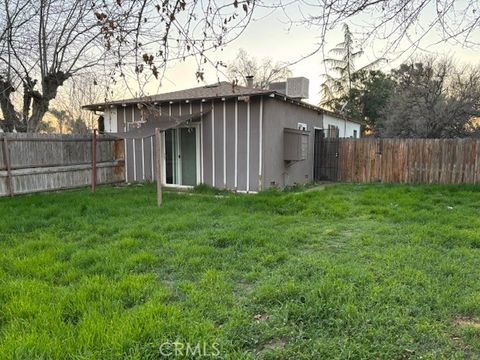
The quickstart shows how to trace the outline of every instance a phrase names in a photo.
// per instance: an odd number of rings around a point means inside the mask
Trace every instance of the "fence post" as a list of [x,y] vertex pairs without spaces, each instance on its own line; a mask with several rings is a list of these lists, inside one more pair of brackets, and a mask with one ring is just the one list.
[[14,196],[14,191],[12,177],[11,173],[10,156],[8,142],[7,137],[5,134],[3,137],[3,148],[4,162],[6,167],[7,175],[7,179],[6,183],[7,185],[8,195],[12,197]]

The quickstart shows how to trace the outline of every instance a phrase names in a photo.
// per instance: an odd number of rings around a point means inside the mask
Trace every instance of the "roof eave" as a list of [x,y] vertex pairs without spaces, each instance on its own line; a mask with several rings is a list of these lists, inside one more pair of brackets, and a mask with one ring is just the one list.
[[179,102],[206,101],[220,99],[229,99],[239,97],[249,97],[264,96],[268,96],[276,92],[272,91],[268,91],[255,93],[245,94],[239,94],[233,93],[233,94],[213,96],[180,98],[162,99],[164,100],[152,99],[133,99],[122,101],[113,101],[109,103],[104,103],[90,104],[82,106],[83,109],[94,111],[101,111],[108,107],[122,106],[140,104],[138,103],[145,104],[158,103]]
[[176,102],[207,101],[218,99],[229,99],[237,97],[247,97],[268,96],[310,109],[319,113],[334,116],[341,119],[362,125],[366,124],[363,121],[351,118],[320,107],[315,105],[309,104],[300,100],[292,98],[286,95],[273,90],[247,94],[233,94],[203,97],[175,98],[159,100],[154,98],[150,99],[132,99],[121,101],[114,101],[110,103],[103,103],[91,104],[82,106],[82,109],[93,111],[103,111],[108,107],[112,108],[118,106],[123,106],[139,104],[139,103],[143,104]]

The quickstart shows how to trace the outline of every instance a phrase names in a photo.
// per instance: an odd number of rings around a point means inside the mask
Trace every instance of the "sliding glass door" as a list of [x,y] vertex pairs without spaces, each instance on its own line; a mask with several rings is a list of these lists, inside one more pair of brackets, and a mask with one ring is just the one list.
[[199,170],[199,165],[197,159],[198,136],[196,127],[183,127],[172,129],[165,131],[165,165],[166,183],[168,184],[193,186],[197,184],[197,174]]

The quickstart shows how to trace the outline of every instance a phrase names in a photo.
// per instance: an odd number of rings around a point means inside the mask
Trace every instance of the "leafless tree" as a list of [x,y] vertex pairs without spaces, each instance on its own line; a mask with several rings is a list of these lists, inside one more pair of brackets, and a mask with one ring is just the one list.
[[197,0],[187,1],[183,0],[158,2],[153,0],[140,0],[120,1],[121,7],[116,2],[103,0],[102,12],[98,16],[102,25],[105,29],[103,38],[106,48],[112,51],[117,58],[114,69],[114,74],[124,78],[133,67],[137,83],[141,83],[140,77],[146,73],[151,74],[158,79],[162,77],[168,63],[172,61],[182,61],[189,57],[196,58],[197,66],[194,74],[199,81],[204,81],[205,66],[211,66],[221,70],[223,64],[212,61],[208,55],[209,51],[223,47],[240,36],[252,18],[257,1],[253,0],[221,0],[217,1],[209,0],[205,1]]
[[247,76],[254,76],[254,86],[260,88],[268,88],[270,83],[278,81],[284,81],[287,77],[291,76],[292,72],[284,62],[274,62],[274,60],[270,58],[265,58],[259,61],[247,53],[244,49],[240,49],[234,61],[233,61],[227,65],[227,70],[228,78],[233,82],[238,82],[244,85],[247,85]]
[[[194,56],[199,60],[196,77],[203,80],[203,65],[210,61],[204,52],[224,45],[233,38],[239,35],[253,13],[254,1],[196,1],[187,2],[183,0],[158,2],[153,0],[98,0],[5,0],[0,10],[0,106],[5,119],[4,126],[8,132],[15,127],[27,131],[39,131],[42,120],[52,100],[56,98],[60,87],[68,80],[88,69],[96,69],[101,65],[109,71],[112,82],[125,75],[125,71],[133,67],[138,78],[147,70],[156,78],[160,77],[168,61]],[[21,105],[13,101],[13,92],[22,92]]]
[[5,0],[3,4],[0,8],[0,99],[0,106],[5,120],[6,130],[12,130],[17,114],[11,100],[12,95],[15,91],[14,79],[18,77],[11,65],[15,56],[14,48],[19,47],[25,47],[25,45],[18,41],[18,38],[26,35],[24,28],[33,17],[34,13],[31,9],[31,0],[21,0],[17,1],[9,0]]
[[443,138],[471,136],[478,127],[474,121],[480,117],[480,67],[457,67],[449,60],[436,61],[432,59],[427,59],[421,62],[413,62],[401,65],[398,69],[392,70],[392,78],[395,82],[395,91],[390,97],[383,112],[383,120],[380,124],[380,135],[384,137],[400,137]]
[[[39,131],[43,117],[48,110],[50,102],[57,96],[58,90],[66,81],[79,72],[97,65],[102,56],[99,46],[101,33],[98,28],[97,20],[91,15],[95,5],[88,1],[80,0],[40,0],[36,1],[24,0],[5,0],[1,20],[6,19],[4,32],[8,35],[1,39],[0,48],[7,50],[0,53],[0,67],[1,77],[0,102],[6,121],[7,130],[11,130],[12,125],[28,131]],[[10,94],[17,90],[21,90],[23,99],[20,111],[16,111]]]

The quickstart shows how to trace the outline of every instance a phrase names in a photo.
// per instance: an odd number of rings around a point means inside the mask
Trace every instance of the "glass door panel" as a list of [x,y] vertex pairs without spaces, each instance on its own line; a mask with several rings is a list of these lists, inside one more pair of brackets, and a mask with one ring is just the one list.
[[165,132],[165,162],[166,184],[178,184],[178,173],[177,169],[178,157],[178,142],[177,138],[176,129],[170,129]]
[[185,128],[170,129],[165,132],[165,166],[166,184],[183,185],[188,185],[193,186],[197,184],[197,144],[196,127],[183,127]]
[[196,129],[193,127],[186,128],[179,128],[180,132],[181,166],[181,185],[188,185],[192,186],[196,185],[197,176],[196,175],[197,168],[196,145]]

